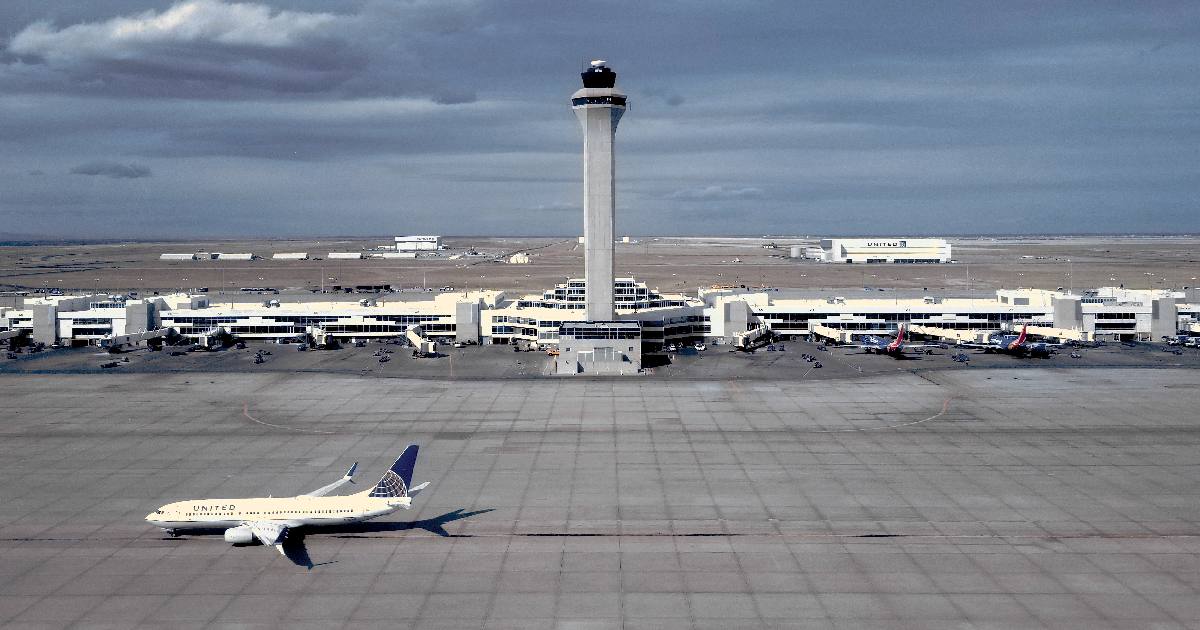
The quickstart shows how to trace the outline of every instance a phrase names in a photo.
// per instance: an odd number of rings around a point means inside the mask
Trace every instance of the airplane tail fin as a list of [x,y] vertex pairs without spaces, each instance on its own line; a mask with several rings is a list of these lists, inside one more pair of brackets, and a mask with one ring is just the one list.
[[898,327],[896,336],[894,341],[887,345],[888,351],[893,351],[902,348],[904,342],[905,328],[903,324],[899,324]]
[[1020,333],[1018,337],[1014,343],[1015,346],[1021,346],[1026,340],[1028,324],[1024,324],[1022,328]]
[[368,496],[381,498],[408,497],[419,448],[417,444],[410,444],[387,472],[383,476],[373,489],[369,491]]

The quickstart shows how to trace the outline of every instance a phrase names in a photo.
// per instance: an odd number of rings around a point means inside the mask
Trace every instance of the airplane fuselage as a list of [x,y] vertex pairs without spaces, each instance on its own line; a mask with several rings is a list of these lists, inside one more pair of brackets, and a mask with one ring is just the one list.
[[146,517],[147,522],[167,530],[223,528],[235,527],[247,522],[275,522],[292,527],[304,525],[332,525],[359,522],[379,517],[410,506],[410,497],[370,497],[359,494],[346,496],[256,498],[234,499],[198,499],[181,501],[165,505]]

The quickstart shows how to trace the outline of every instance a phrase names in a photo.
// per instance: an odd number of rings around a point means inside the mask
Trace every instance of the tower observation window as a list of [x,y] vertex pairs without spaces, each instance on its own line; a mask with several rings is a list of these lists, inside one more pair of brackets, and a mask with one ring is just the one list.
[[622,106],[626,104],[626,98],[619,96],[599,96],[595,97],[582,97],[572,99],[572,106],[580,106],[594,104],[603,105],[608,104]]

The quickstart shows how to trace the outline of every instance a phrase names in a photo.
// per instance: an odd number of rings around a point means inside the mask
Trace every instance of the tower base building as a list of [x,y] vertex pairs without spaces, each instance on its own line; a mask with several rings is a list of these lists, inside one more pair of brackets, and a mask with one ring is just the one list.
[[559,329],[559,355],[556,361],[556,373],[561,375],[584,374],[611,375],[635,375],[641,373],[642,332],[640,321],[633,320],[597,322],[591,321],[564,323]]

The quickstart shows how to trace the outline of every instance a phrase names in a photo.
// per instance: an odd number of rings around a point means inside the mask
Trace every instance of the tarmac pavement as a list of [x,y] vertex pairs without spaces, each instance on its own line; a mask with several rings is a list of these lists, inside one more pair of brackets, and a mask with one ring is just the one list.
[[[380,378],[351,373],[222,371],[0,375],[0,622],[5,627],[132,627],[701,628],[1200,628],[1200,431],[1195,404],[1200,372],[1193,369],[1075,368],[1035,364],[1012,368],[897,369],[824,380],[665,378],[596,379]],[[362,527],[307,533],[304,544],[316,566],[308,570],[263,547],[231,547],[218,534],[168,539],[141,519],[160,504],[188,498],[298,494],[326,484],[361,459],[360,485],[372,483],[409,441],[423,444],[416,478],[434,482],[411,510]]]

